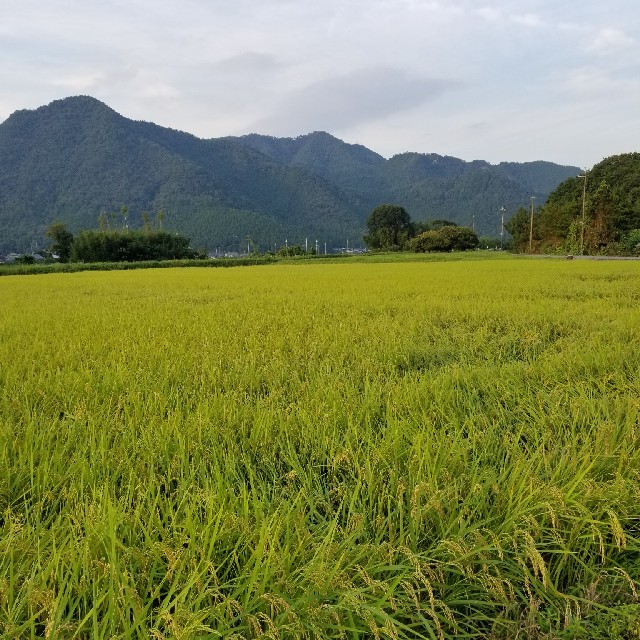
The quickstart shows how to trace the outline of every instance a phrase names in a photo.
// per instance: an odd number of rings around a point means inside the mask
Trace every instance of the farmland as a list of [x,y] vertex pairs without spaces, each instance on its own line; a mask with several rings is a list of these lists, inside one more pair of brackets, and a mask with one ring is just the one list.
[[640,629],[640,263],[503,259],[499,260],[274,264],[230,269],[197,268],[10,276],[0,278],[0,637],[6,638],[148,639],[241,638],[634,638]]

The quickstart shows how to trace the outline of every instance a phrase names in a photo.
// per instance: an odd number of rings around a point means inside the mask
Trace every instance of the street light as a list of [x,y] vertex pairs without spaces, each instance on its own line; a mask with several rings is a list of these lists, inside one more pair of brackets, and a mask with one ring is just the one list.
[[582,216],[581,231],[580,254],[584,256],[584,240],[585,218],[586,189],[587,183],[587,179],[588,171],[586,169],[585,173],[576,177],[584,179],[583,187],[582,204]]
[[533,229],[534,206],[534,202],[535,196],[531,196],[530,199],[531,203],[530,224],[529,250],[530,254],[532,251]]

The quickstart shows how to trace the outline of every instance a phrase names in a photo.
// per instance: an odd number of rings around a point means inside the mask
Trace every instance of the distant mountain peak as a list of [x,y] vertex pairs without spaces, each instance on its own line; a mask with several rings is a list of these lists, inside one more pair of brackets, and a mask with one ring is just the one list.
[[116,113],[112,108],[95,98],[87,95],[78,95],[54,100],[46,105],[38,107],[34,109],[22,109],[15,112],[11,115],[20,114],[41,114],[50,111],[64,111],[70,108],[77,109],[101,109]]

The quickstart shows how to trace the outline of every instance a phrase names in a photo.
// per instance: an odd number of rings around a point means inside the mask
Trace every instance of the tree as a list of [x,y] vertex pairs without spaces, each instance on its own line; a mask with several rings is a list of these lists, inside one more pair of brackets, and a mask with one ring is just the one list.
[[585,243],[587,247],[587,253],[596,253],[606,248],[608,244],[618,239],[619,235],[620,221],[616,199],[609,185],[606,180],[602,180],[592,197],[592,212],[585,229]]
[[429,231],[436,231],[445,226],[450,226],[454,227],[458,226],[455,222],[442,219],[438,219],[434,220],[429,220],[413,222],[412,224],[413,236],[417,236]]
[[505,229],[512,237],[510,245],[512,249],[517,252],[525,252],[528,248],[530,233],[530,213],[524,207],[520,207],[512,217],[508,221],[505,225]]
[[71,252],[71,248],[74,238],[73,234],[69,231],[63,223],[59,222],[55,222],[49,226],[46,232],[46,236],[52,239],[53,243],[50,249],[53,254],[57,254],[60,262],[68,262]]
[[202,257],[199,253],[190,248],[189,239],[178,234],[173,234],[166,231],[146,231],[136,230],[127,232],[116,230],[114,231],[81,231],[74,240],[71,249],[71,257],[73,261],[84,262],[109,262],[180,259]]
[[463,251],[477,248],[479,244],[479,240],[477,234],[471,229],[467,227],[451,226],[442,226],[437,232],[441,238],[446,251]]
[[427,230],[412,239],[409,244],[410,250],[419,253],[427,253],[441,251],[442,249],[438,231],[432,230]]
[[[613,156],[605,159],[589,170],[586,178],[572,177],[561,183],[549,196],[534,218],[534,240],[539,240],[534,247],[543,250],[563,250],[569,253],[582,251],[586,254],[628,252],[634,250],[634,246],[626,242],[626,237],[632,230],[640,228],[640,152]],[[516,249],[523,250],[528,244],[526,233],[525,215],[521,215],[522,237],[514,244]],[[513,230],[507,226],[515,241],[519,239]]]
[[128,217],[129,211],[127,206],[122,204],[121,211],[123,227],[124,230],[127,231],[129,226],[128,221]]
[[640,229],[636,229],[630,231],[621,238],[621,244],[624,251],[630,254],[638,255],[640,252]]
[[410,238],[412,227],[410,216],[404,208],[398,205],[384,204],[373,209],[368,218],[367,223],[369,232],[364,238],[365,244],[372,249],[385,249],[397,250]]
[[434,220],[427,221],[430,230],[439,230],[445,227],[459,227],[455,222],[443,219],[436,219]]
[[477,234],[472,230],[466,227],[450,226],[444,226],[437,230],[429,230],[412,239],[409,244],[411,251],[419,252],[462,251],[478,247],[479,241]]
[[35,264],[35,259],[33,255],[25,254],[23,254],[14,259],[14,264],[28,265]]

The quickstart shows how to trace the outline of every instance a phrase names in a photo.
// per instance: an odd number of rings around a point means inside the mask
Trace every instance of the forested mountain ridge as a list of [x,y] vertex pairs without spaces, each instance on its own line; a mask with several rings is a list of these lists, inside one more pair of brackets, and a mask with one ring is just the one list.
[[406,207],[414,220],[445,218],[470,225],[472,216],[479,233],[499,234],[499,206],[515,209],[535,194],[542,202],[553,185],[578,172],[578,168],[539,163],[490,165],[481,161],[471,162],[430,154],[405,153],[388,160],[360,145],[347,144],[322,131],[284,140],[255,134],[236,138],[205,139],[150,123],[130,120],[92,97],[81,96],[59,100],[38,109],[17,111],[0,125],[0,254],[43,244],[46,227],[55,219],[67,223],[72,230],[96,227],[100,213],[118,211],[127,204],[130,225],[141,225],[142,212],[166,211],[165,226],[190,236],[195,247],[240,249],[249,235],[262,250],[288,242],[303,242],[305,237],[332,245],[361,241],[368,212],[381,202],[395,202]]
[[166,226],[191,236],[195,246],[241,248],[247,236],[269,243],[310,233],[322,234],[334,243],[343,234],[357,235],[362,224],[348,198],[332,185],[309,172],[285,166],[245,146],[229,140],[201,140],[191,135],[148,123],[129,120],[92,98],[78,97],[55,102],[38,110],[17,112],[0,126],[0,247],[8,250],[17,245],[41,241],[46,227],[55,219],[68,223],[72,229],[96,227],[100,212],[119,211],[123,203],[129,207],[131,225],[140,221],[143,211],[166,211]]
[[466,225],[471,225],[474,215],[476,227],[482,233],[499,235],[498,210],[503,206],[512,211],[528,202],[532,194],[540,204],[557,184],[580,171],[579,167],[563,166],[543,161],[520,163],[505,162],[495,165],[479,160],[469,162],[449,156],[408,152],[396,155],[388,160],[362,146],[345,143],[324,132],[315,132],[296,138],[276,138],[254,134],[232,139],[243,143],[279,161],[294,166],[301,166],[329,180],[371,209],[382,202],[393,202],[405,207],[416,220],[444,218]]
[[292,167],[299,167],[325,179],[347,193],[368,210],[383,201],[386,194],[385,188],[381,181],[381,169],[386,163],[385,158],[361,145],[348,144],[324,132],[314,132],[295,138],[278,138],[253,134],[231,139],[256,150],[275,160]]

